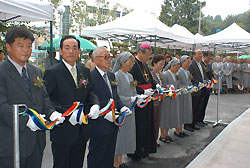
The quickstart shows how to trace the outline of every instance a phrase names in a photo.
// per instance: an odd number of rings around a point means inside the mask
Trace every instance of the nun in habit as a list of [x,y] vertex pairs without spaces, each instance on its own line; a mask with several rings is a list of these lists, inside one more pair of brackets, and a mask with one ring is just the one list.
[[[183,125],[181,124],[184,124],[184,128],[187,130],[192,132],[192,126],[191,128],[192,118],[192,100],[191,93],[186,93],[188,94],[183,94],[178,96],[179,100],[179,105],[180,119],[181,127],[180,125],[181,130],[180,131],[184,138],[184,136],[188,136],[183,130]],[[190,73],[187,69],[188,69],[191,64],[191,59],[189,56],[185,55],[183,55],[180,60],[181,66],[182,66],[177,73],[177,74],[180,78],[179,85],[180,88],[187,87],[192,85]]]
[[[179,101],[178,97],[174,98],[166,97],[163,99],[162,106],[160,116],[160,135],[161,133],[159,140],[165,143],[173,142],[173,140],[168,134],[168,130],[172,128],[179,128],[180,124],[179,107]],[[170,68],[162,74],[165,80],[165,86],[162,86],[168,89],[172,84],[176,90],[179,86],[179,80],[176,74],[180,67],[180,61],[177,59],[172,59],[169,63]],[[179,129],[176,129],[176,134],[180,134]]]
[[[134,58],[132,54],[128,52],[122,52],[118,57],[112,71],[115,74],[116,80],[118,83],[117,89],[120,99],[126,107],[131,107],[136,98],[137,94],[135,86],[130,83],[135,80],[133,80],[133,76],[129,73],[128,73],[132,68],[134,64]],[[114,162],[114,167],[122,167],[127,166],[122,161],[122,154],[134,153],[136,149],[136,134],[135,117],[134,108],[131,115],[126,116],[126,119],[124,123],[120,128],[119,126],[119,130],[117,138],[116,148]]]

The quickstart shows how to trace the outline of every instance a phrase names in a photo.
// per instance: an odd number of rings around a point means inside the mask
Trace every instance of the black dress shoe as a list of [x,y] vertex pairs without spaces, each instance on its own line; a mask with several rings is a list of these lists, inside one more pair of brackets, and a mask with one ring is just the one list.
[[163,138],[160,136],[159,140],[164,143],[168,143],[166,141],[166,138]]
[[166,143],[173,142],[174,142],[174,139],[169,136],[167,136],[166,139]]
[[184,126],[184,129],[191,132],[194,132],[194,129],[190,126]]
[[196,125],[202,127],[204,127],[204,124],[200,123],[202,122],[197,122]]
[[191,128],[195,130],[200,130],[200,128],[199,128],[194,125],[191,127]]
[[203,121],[202,120],[202,124],[207,125],[208,125],[208,123]]
[[185,137],[189,137],[189,135],[184,132],[180,133]]
[[129,168],[129,166],[128,166],[124,163],[123,163],[118,167],[121,168]]
[[178,133],[174,132],[174,135],[180,138],[184,138],[184,137],[181,133],[177,134]]

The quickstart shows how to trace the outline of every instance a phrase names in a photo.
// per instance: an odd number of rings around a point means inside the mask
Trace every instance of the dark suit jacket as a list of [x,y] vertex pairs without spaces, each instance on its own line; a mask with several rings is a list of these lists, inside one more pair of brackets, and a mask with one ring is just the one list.
[[[60,62],[49,69],[45,71],[44,78],[46,82],[46,87],[50,97],[50,99],[54,105],[57,112],[63,113],[73,105],[73,102],[78,101],[84,104],[84,112],[85,116],[89,111],[89,108],[94,104],[99,104],[98,98],[94,93],[92,89],[91,80],[89,74],[89,69],[86,68],[80,65],[76,65],[77,71],[77,81],[80,81],[80,79],[88,79],[88,84],[86,87],[84,86],[77,88],[73,78],[71,74],[64,63]],[[78,124],[74,126],[67,120],[71,117],[70,116],[66,118],[63,124],[58,125],[52,130],[50,135],[51,141],[56,143],[63,144],[74,144],[78,138],[82,138],[87,141],[88,137],[87,130],[87,125],[80,125]]]
[[[95,93],[99,99],[100,103],[100,109],[107,105],[108,102],[111,97],[113,98],[115,102],[115,106],[118,111],[123,107],[123,104],[120,99],[117,92],[117,86],[111,84],[112,92],[112,97],[108,87],[103,78],[99,72],[95,67],[90,73],[93,84],[93,86]],[[116,125],[108,121],[103,117],[99,117],[99,118],[95,120],[90,120],[93,122],[104,120],[103,125],[99,125],[100,127],[104,126],[103,127],[102,129],[98,128],[98,129],[103,131],[104,133],[106,129],[108,130],[109,132],[108,127],[105,127],[106,123],[108,125],[112,124],[112,126],[114,126]],[[108,71],[107,70],[107,74],[110,82],[115,81],[115,76],[112,72]]]
[[211,64],[205,64],[205,62],[204,61],[200,62],[203,64],[205,69],[204,69],[206,73],[207,78],[210,80],[214,77],[213,73],[212,66]]
[[[27,70],[32,94],[31,96],[25,87],[25,83],[20,74],[12,63],[8,59],[0,63],[0,126],[0,131],[1,135],[0,142],[0,157],[13,156],[13,145],[14,141],[13,136],[13,104],[26,104],[30,108],[35,110],[41,114],[46,114],[47,120],[54,110],[55,110],[51,104],[47,93],[45,88],[35,87],[33,81],[38,75],[42,80],[42,74],[41,70],[31,65],[27,64]],[[46,141],[45,136],[45,131],[38,131],[34,132],[29,129],[26,125],[29,118],[28,116],[24,117],[20,116],[19,118],[20,140],[20,151],[21,157],[25,157],[30,155],[34,151],[35,143],[40,143],[40,146],[42,150],[45,148]],[[40,137],[38,142],[36,136]]]
[[[198,66],[195,60],[192,60],[192,62],[188,70],[189,70],[190,74],[192,75],[192,79],[191,80],[192,84],[194,84],[198,85],[200,81],[201,82],[203,81],[202,79],[202,75]],[[203,72],[204,78],[204,80],[207,80],[207,78],[206,74],[204,70],[205,68],[203,64],[201,64]],[[200,92],[193,92],[192,95],[199,95],[202,93]]]

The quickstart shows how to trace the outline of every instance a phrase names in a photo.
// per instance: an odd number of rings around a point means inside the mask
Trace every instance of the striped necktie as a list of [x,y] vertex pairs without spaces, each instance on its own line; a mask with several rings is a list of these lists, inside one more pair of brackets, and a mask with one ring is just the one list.
[[77,86],[78,86],[77,81],[77,75],[74,67],[71,68],[71,73],[73,77],[74,81],[76,85]]

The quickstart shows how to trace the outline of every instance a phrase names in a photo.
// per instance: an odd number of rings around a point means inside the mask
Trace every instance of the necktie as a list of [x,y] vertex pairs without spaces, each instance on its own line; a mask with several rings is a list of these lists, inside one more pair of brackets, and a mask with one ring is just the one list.
[[74,67],[72,67],[71,70],[72,75],[75,83],[76,85],[77,86],[78,86],[77,81],[77,75]]
[[105,72],[103,76],[105,82],[106,82],[107,85],[108,83],[107,78],[107,74]]
[[110,84],[110,82],[109,84],[107,77],[108,79],[106,71],[103,76],[104,80],[108,86],[108,87],[110,91],[112,97],[112,90]]
[[25,66],[24,68],[23,66],[21,75],[25,83],[26,89],[31,95],[31,90],[29,80],[27,74]]

